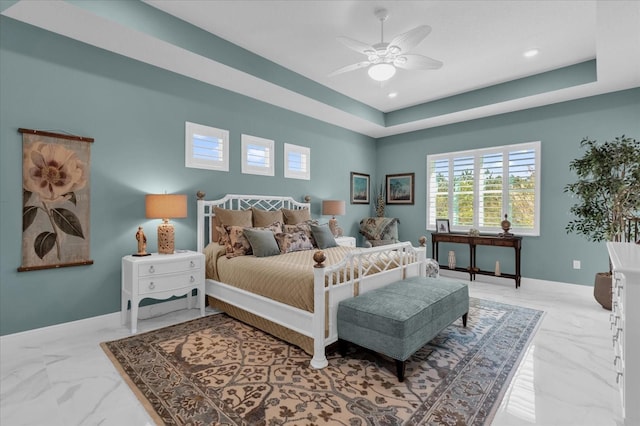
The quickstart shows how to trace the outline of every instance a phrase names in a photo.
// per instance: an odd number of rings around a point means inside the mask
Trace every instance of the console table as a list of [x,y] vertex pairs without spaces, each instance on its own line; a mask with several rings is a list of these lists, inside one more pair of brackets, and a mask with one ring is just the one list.
[[[516,288],[520,288],[521,278],[521,255],[522,237],[514,236],[508,236],[504,237],[483,235],[477,236],[472,236],[464,234],[448,233],[440,233],[432,232],[432,248],[433,258],[438,261],[438,248],[439,242],[465,244],[469,245],[470,255],[470,266],[465,268],[457,267],[453,269],[465,272],[470,274],[470,280],[475,280],[475,274],[495,276],[495,272],[481,270],[476,265],[476,247],[480,245],[488,246],[511,247],[515,249],[515,274],[505,273],[501,273],[499,276],[514,279]],[[450,269],[446,263],[440,266],[441,269]]]

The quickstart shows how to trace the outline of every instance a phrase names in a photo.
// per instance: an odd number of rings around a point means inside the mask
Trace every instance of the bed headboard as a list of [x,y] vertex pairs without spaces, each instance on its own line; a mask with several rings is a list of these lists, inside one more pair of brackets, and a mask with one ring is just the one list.
[[309,197],[306,197],[307,202],[299,202],[288,196],[254,195],[248,195],[228,194],[221,199],[213,200],[205,200],[205,193],[198,191],[197,196],[197,251],[202,253],[206,245],[212,241],[213,231],[211,224],[214,216],[214,207],[218,207],[233,210],[245,210],[253,207],[265,210],[278,210],[282,208],[295,210],[296,209],[310,209]]

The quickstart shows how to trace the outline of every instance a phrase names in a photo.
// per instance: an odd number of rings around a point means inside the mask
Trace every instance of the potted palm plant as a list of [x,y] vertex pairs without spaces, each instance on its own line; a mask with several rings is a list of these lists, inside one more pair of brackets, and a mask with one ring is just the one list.
[[[570,162],[569,168],[577,173],[577,182],[566,185],[563,192],[570,193],[576,198],[577,202],[570,210],[574,217],[565,228],[568,233],[572,232],[583,235],[590,241],[596,242],[605,241],[623,241],[625,222],[640,211],[640,141],[623,135],[603,144],[585,137],[580,143],[581,147],[586,150],[583,156]],[[611,271],[597,274],[594,287],[594,297],[606,309],[611,309]]]

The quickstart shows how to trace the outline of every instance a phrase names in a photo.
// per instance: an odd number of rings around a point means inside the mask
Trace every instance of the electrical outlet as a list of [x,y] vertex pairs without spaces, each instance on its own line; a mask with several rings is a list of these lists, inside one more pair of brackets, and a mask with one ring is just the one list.
[[573,269],[581,269],[581,261],[579,260],[573,260]]

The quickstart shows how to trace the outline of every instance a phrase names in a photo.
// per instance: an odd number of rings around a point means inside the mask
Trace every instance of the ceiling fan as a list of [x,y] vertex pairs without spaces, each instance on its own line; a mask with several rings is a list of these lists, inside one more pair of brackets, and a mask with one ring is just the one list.
[[385,81],[393,77],[397,68],[412,70],[434,70],[442,67],[443,62],[421,55],[407,53],[420,43],[431,31],[431,27],[427,25],[421,25],[405,33],[398,35],[389,42],[384,42],[384,31],[383,26],[388,16],[387,9],[379,8],[373,12],[381,24],[381,42],[371,45],[343,36],[337,37],[345,46],[367,56],[367,60],[340,68],[330,73],[329,77],[363,68],[369,67],[368,73],[371,78],[377,81]]

